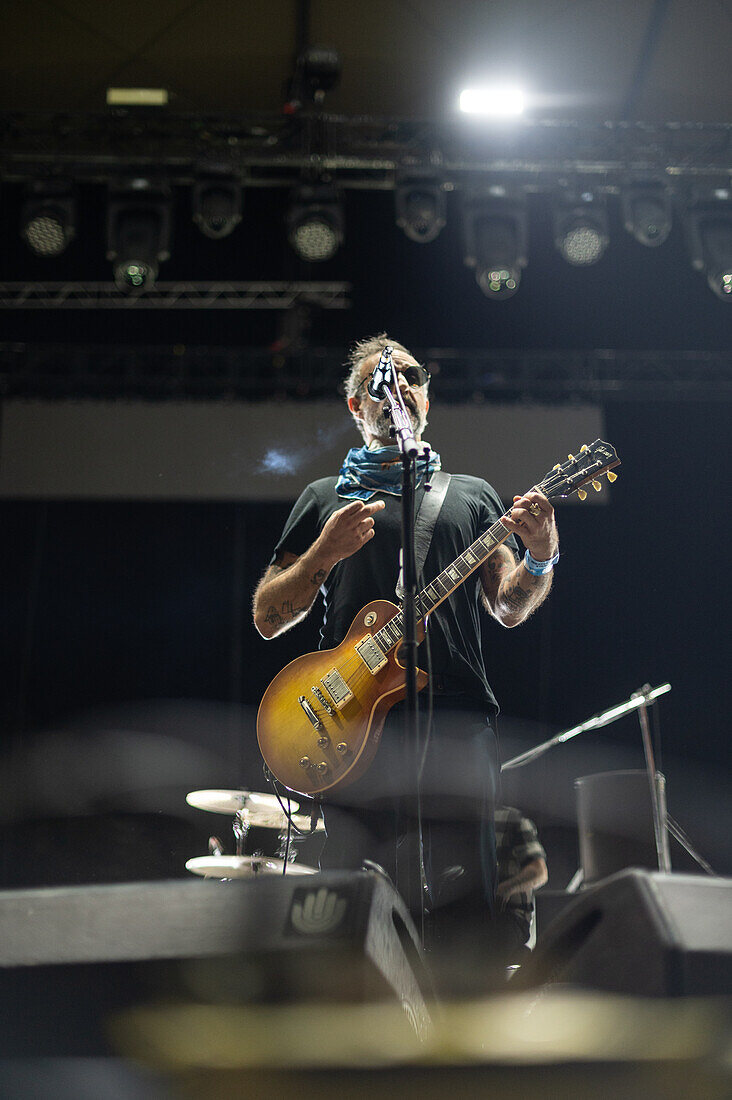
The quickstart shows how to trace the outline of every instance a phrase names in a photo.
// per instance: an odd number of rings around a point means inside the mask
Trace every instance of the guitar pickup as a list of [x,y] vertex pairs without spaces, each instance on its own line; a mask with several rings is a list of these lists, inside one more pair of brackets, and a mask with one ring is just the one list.
[[354,648],[364,662],[371,673],[374,674],[388,664],[388,659],[369,633]]
[[347,683],[336,668],[332,668],[320,681],[332,699],[337,709],[341,709],[353,696],[353,694]]

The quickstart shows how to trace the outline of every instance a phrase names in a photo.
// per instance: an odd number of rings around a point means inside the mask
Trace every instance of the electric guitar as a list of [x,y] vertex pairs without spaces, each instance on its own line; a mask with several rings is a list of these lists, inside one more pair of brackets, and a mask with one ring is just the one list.
[[[257,716],[257,734],[261,753],[272,774],[288,789],[314,798],[353,782],[367,770],[377,750],[388,710],[406,694],[404,668],[398,659],[403,636],[402,610],[387,600],[375,600],[359,610],[344,640],[335,649],[312,652],[293,660],[273,679],[262,699]],[[581,500],[588,496],[583,487],[589,482],[600,491],[599,475],[606,473],[610,482],[616,479],[611,469],[621,464],[614,447],[598,439],[562,464],[557,464],[536,487],[553,503],[577,492]],[[418,640],[423,640],[425,619],[503,543],[511,532],[498,520],[449,565],[417,596]],[[429,680],[426,672],[417,669],[417,689],[422,690]]]

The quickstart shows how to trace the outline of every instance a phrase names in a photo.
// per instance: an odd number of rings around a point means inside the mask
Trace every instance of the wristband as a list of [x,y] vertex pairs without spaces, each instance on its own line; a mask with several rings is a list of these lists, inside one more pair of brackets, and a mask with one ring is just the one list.
[[528,572],[535,576],[542,576],[551,572],[558,561],[560,556],[559,551],[550,559],[546,561],[539,561],[535,560],[527,548],[524,558],[524,565]]

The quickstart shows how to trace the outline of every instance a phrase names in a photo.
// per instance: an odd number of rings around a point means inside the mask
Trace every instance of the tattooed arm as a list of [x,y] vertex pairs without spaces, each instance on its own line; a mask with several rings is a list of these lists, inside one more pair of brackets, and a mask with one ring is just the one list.
[[[500,545],[481,567],[481,576],[484,604],[493,616],[505,626],[512,627],[524,622],[548,596],[552,583],[553,572],[537,577],[528,571],[522,561],[517,564],[514,555],[508,547]],[[510,513],[501,518],[505,527],[519,535],[527,548],[537,561],[547,561],[554,556],[558,547],[558,537],[553,510],[547,499],[537,491],[533,490],[522,497],[515,497]],[[530,510],[533,505],[536,514]]]
[[336,563],[352,555],[374,536],[374,514],[385,506],[383,500],[365,504],[359,499],[332,514],[326,522],[321,533],[312,545],[300,557],[287,551],[280,552],[274,564],[268,568],[255,591],[253,606],[254,623],[260,634],[267,639],[274,638],[303,619],[311,608],[321,585]]
[[320,586],[332,567],[313,554],[314,546],[300,557],[284,550],[279,553],[275,562],[267,569],[254,594],[254,620],[257,630],[266,639],[273,638],[303,619],[312,606]]

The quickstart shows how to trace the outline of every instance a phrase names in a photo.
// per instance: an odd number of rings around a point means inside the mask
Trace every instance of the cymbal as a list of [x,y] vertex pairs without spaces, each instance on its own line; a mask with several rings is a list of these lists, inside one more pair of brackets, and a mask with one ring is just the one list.
[[[199,809],[231,815],[239,813],[247,825],[264,828],[274,828],[281,832],[287,829],[287,818],[281,808],[276,796],[240,790],[202,790],[188,793],[185,800],[191,805]],[[297,813],[300,803],[290,800],[292,822],[296,829],[306,832],[310,831],[310,815]],[[325,826],[321,816],[316,823],[316,832],[324,832]]]
[[[276,814],[281,818],[283,814],[279,801],[275,795],[259,793],[241,789],[235,790],[217,790],[193,791],[186,795],[186,800],[189,805],[202,810],[227,814],[244,813],[249,817],[259,811],[262,816]],[[290,800],[290,809],[293,814],[299,810],[299,803]]]
[[[261,856],[222,856],[212,856],[194,857],[186,862],[186,869],[195,874],[208,878],[224,879],[239,878],[253,878],[262,875],[282,874],[284,863],[280,858]],[[317,869],[294,862],[288,863],[286,874],[305,875],[317,873]]]

